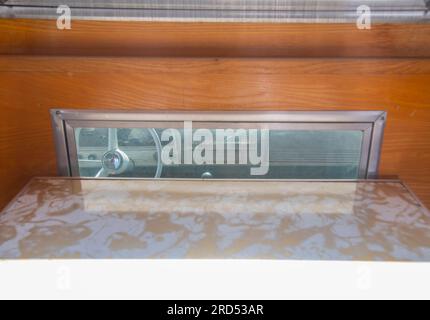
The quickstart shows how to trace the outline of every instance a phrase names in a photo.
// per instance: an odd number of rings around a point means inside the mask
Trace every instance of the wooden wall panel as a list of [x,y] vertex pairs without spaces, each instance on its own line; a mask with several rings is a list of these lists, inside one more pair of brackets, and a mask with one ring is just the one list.
[[52,107],[69,108],[140,109],[151,110],[371,110],[387,110],[389,115],[380,173],[385,177],[397,176],[406,181],[426,204],[430,206],[430,93],[430,59],[238,59],[216,58],[199,59],[181,58],[109,58],[0,56],[0,206],[4,205],[32,176],[55,175],[55,157],[48,111]]
[[283,24],[243,23],[187,23],[129,22],[73,21],[71,30],[57,31],[55,20],[0,20],[0,54],[74,55],[95,56],[109,56],[208,57],[385,57],[430,57],[430,24],[374,24],[372,30],[358,30],[354,24]]

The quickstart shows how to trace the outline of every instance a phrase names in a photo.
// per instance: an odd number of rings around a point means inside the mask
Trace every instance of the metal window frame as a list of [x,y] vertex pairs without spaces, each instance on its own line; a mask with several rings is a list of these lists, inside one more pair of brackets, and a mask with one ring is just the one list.
[[228,123],[233,128],[274,128],[288,130],[309,130],[317,128],[321,130],[358,130],[363,131],[363,142],[359,173],[359,179],[377,179],[387,113],[383,111],[296,111],[274,112],[158,112],[132,111],[51,109],[51,116],[57,155],[58,172],[60,176],[79,176],[78,163],[75,136],[75,128],[92,127],[96,128],[115,127],[129,128],[148,127],[163,127],[170,128],[183,126],[184,121],[192,121],[194,127],[201,127],[214,126],[223,127]]

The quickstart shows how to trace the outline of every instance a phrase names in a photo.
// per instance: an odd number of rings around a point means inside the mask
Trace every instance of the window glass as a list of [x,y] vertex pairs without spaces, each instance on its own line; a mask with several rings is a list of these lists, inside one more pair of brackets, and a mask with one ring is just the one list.
[[79,172],[82,177],[134,177],[244,179],[355,179],[359,177],[363,140],[363,132],[358,130],[277,130],[245,129],[220,129],[180,129],[158,128],[75,128]]

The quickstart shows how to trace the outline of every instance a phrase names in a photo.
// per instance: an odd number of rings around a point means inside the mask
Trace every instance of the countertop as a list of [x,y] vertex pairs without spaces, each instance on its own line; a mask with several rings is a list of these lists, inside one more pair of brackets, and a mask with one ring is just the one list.
[[59,258],[193,259],[286,259],[297,260],[430,261],[430,213],[401,181],[326,181],[162,180],[83,180],[67,178],[34,178],[0,215],[0,259]]

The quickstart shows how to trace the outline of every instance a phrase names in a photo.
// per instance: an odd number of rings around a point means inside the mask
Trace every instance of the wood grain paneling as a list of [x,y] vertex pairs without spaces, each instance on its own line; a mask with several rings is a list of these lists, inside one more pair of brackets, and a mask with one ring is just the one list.
[[48,109],[55,107],[66,108],[172,110],[387,110],[389,115],[380,173],[385,177],[397,176],[405,180],[426,204],[430,206],[430,90],[430,59],[240,59],[212,58],[204,59],[152,58],[105,58],[0,56],[0,206],[4,205],[32,176],[56,175],[55,158]]
[[372,30],[358,30],[354,24],[308,24],[190,23],[72,21],[72,30],[57,31],[55,20],[0,20],[0,54],[76,55],[93,56],[114,56],[203,57],[378,57],[430,57],[430,24],[374,24]]

